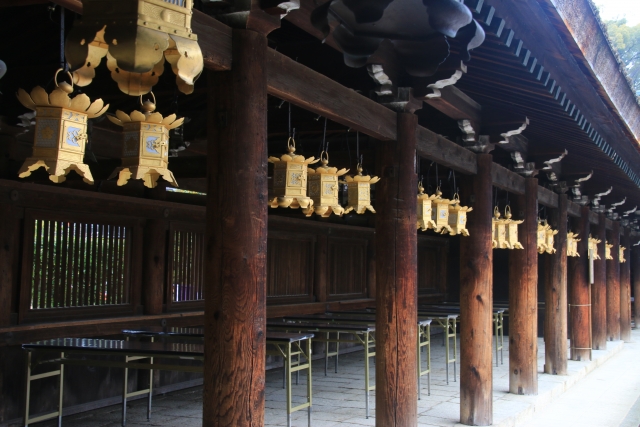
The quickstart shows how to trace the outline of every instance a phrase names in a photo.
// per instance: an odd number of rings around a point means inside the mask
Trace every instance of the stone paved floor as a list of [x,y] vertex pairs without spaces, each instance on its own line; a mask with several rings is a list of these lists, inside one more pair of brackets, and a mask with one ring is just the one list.
[[[370,398],[371,413],[368,420],[365,416],[364,373],[363,353],[359,351],[340,356],[339,374],[334,373],[331,368],[328,376],[324,377],[324,359],[313,362],[313,427],[375,426],[375,391]],[[539,375],[539,396],[516,396],[508,393],[508,342],[505,336],[504,364],[494,367],[494,425],[505,426],[523,425],[549,405],[561,394],[592,370],[622,348],[622,342],[608,342],[608,351],[594,351],[594,362],[569,362],[570,375],[565,377]],[[444,348],[441,337],[434,336],[432,347],[432,362],[431,395],[427,396],[426,378],[422,383],[422,400],[418,402],[419,427],[456,426],[459,418],[459,382],[454,382],[451,369],[449,385],[445,380]],[[151,421],[146,421],[146,400],[130,401],[127,425],[132,427],[149,426],[175,426],[184,427],[201,426],[202,412],[202,387],[155,396],[153,402],[153,413]],[[267,373],[265,424],[269,426],[286,426],[285,405],[285,393],[282,387],[282,370],[272,370]],[[120,406],[114,406],[63,418],[64,427],[115,427],[120,425]],[[306,379],[302,375],[300,385],[294,387],[295,400],[300,403],[304,401]],[[307,426],[307,414],[305,410],[293,414],[293,426]],[[539,372],[544,362],[544,342],[539,338]],[[633,371],[636,387],[640,381],[640,367]],[[634,339],[640,342],[640,332],[634,332]],[[548,426],[545,421],[531,426]],[[563,426],[582,425],[564,422]],[[372,382],[375,371],[372,365]],[[640,355],[640,348],[634,355]],[[626,411],[633,405],[633,400]]]

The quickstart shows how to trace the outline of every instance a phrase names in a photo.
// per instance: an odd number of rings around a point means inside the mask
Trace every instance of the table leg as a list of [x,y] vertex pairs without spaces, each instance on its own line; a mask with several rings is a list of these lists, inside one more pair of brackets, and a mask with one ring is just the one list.
[[64,364],[61,362],[64,358],[64,352],[61,352],[60,376],[59,379],[59,387],[58,422],[58,427],[62,427],[62,421],[63,401],[63,394],[64,372]]

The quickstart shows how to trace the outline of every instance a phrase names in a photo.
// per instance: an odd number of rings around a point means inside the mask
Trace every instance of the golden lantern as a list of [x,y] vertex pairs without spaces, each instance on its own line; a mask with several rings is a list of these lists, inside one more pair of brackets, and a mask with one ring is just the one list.
[[624,252],[626,248],[624,246],[620,246],[619,249],[619,262],[621,263],[625,263],[626,261],[626,259],[624,257]]
[[608,242],[605,242],[605,258],[608,260],[613,260],[613,257],[611,253],[611,250],[614,245],[612,244],[608,244]]
[[578,239],[579,234],[571,232],[567,232],[567,256],[572,257],[580,257],[580,256],[577,249],[577,246],[578,242],[582,239]]
[[431,196],[432,204],[432,221],[436,224],[433,228],[435,232],[444,234],[453,232],[449,224],[449,206],[456,202],[452,200],[442,198],[442,193],[437,186],[435,195]]
[[505,224],[506,241],[508,249],[524,249],[520,242],[518,240],[518,225],[523,223],[524,220],[512,220],[511,208],[508,204],[505,208],[505,219],[503,220]]
[[508,244],[506,238],[506,225],[505,221],[500,219],[501,215],[499,211],[498,206],[495,206],[494,211],[494,216],[492,219],[492,247],[496,249],[504,249],[508,248]]
[[130,178],[143,180],[146,187],[155,188],[158,180],[160,176],[174,186],[178,186],[173,174],[168,168],[168,149],[169,131],[182,125],[184,118],[177,119],[175,114],[165,117],[154,111],[156,107],[155,103],[148,100],[142,103],[142,97],[140,97],[143,112],[135,110],[128,115],[120,110],[116,111],[116,116],[107,116],[111,122],[123,128],[123,149],[122,166],[113,171],[108,179],[118,177],[117,186],[124,186]]
[[430,229],[434,229],[436,225],[432,218],[432,198],[436,196],[430,196],[424,193],[424,188],[421,181],[418,185],[419,193],[417,199],[417,228],[423,231]]
[[86,94],[79,94],[72,98],[68,97],[73,91],[73,85],[65,82],[58,84],[57,79],[59,69],[54,78],[56,87],[49,95],[42,87],[36,86],[29,95],[22,89],[18,89],[17,96],[19,100],[25,107],[36,111],[36,120],[34,144],[32,156],[26,159],[18,173],[20,178],[28,177],[35,170],[43,166],[48,171],[50,180],[55,183],[65,182],[67,173],[73,170],[83,177],[84,181],[89,184],[93,184],[93,178],[88,165],[83,163],[87,138],[87,120],[103,115],[108,108],[100,98],[92,102]]
[[314,213],[322,217],[329,217],[332,213],[341,217],[344,212],[344,208],[340,206],[338,198],[339,188],[338,177],[346,174],[349,170],[344,168],[339,170],[337,168],[328,166],[329,158],[327,151],[322,151],[320,158],[322,165],[315,169],[308,168],[308,191],[309,197],[313,200],[313,204],[303,210],[303,212],[306,216],[310,216]]
[[552,254],[556,253],[556,249],[554,247],[555,242],[554,241],[554,236],[558,234],[559,230],[554,230],[550,228],[546,231],[547,251],[547,253]]
[[602,258],[598,255],[598,250],[597,245],[602,242],[601,241],[600,239],[594,238],[590,236],[588,240],[588,252],[591,253],[591,257],[595,260],[598,260]]
[[547,237],[547,231],[551,229],[551,228],[546,221],[539,221],[537,231],[537,245],[538,253],[541,254],[548,252]]
[[269,198],[269,207],[274,208],[279,207],[297,209],[301,207],[305,209],[313,205],[313,200],[307,196],[307,169],[309,164],[314,164],[320,160],[313,157],[307,158],[301,155],[295,155],[295,139],[289,138],[288,143],[288,153],[282,155],[279,159],[272,156],[267,160],[274,165],[273,185],[272,194]]
[[450,233],[452,235],[462,234],[464,236],[469,236],[469,233],[466,227],[467,217],[467,213],[474,209],[470,207],[461,206],[460,203],[459,195],[456,193],[453,200],[454,204],[449,207],[449,225],[451,230]]
[[369,175],[363,176],[362,173],[363,169],[360,163],[358,163],[357,168],[358,174],[354,176],[346,176],[344,181],[340,182],[347,185],[348,197],[348,205],[343,213],[347,213],[354,211],[358,214],[364,214],[367,209],[373,213],[376,213],[374,209],[371,205],[370,192],[370,185],[378,182],[380,178],[375,176],[371,177]]
[[170,63],[173,71],[176,75],[176,82],[179,90],[186,94],[192,93],[194,82],[203,71],[203,56],[191,27],[193,0],[83,0],[83,14],[81,19],[77,19],[66,40],[65,47],[65,56],[74,74],[74,81],[80,86],[87,86],[95,76],[95,69],[100,63],[103,57],[107,56],[107,66],[111,72],[112,79],[116,81],[121,91],[127,94],[135,96],[148,93],[163,72],[165,60]]

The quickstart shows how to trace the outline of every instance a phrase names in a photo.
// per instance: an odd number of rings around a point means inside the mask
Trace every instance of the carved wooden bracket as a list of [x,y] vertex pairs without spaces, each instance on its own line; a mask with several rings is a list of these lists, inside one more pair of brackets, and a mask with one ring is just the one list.
[[476,132],[470,120],[459,120],[458,125],[464,136],[458,138],[458,141],[461,145],[470,150],[477,153],[489,153],[494,150],[495,144],[490,142],[490,137],[487,135],[480,135],[476,138]]
[[280,20],[286,16],[289,12],[300,8],[300,0],[291,0],[287,1],[281,0],[223,0],[210,4],[213,9],[213,15],[222,22],[232,27],[252,30],[267,35],[272,31],[280,27]]

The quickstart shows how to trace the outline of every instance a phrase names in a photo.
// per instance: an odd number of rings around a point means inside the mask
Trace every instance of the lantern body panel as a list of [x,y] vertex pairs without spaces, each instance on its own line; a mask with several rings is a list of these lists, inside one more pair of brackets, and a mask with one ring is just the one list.
[[324,164],[316,170],[308,169],[308,194],[313,202],[313,205],[304,210],[305,215],[309,216],[314,213],[322,217],[329,217],[332,213],[340,216],[344,213],[344,209],[339,203],[339,192],[338,177],[346,173],[349,170],[343,169],[339,171],[335,168],[328,167]]
[[624,257],[624,252],[626,248],[624,246],[620,246],[619,249],[619,262],[621,263],[625,263],[626,261],[626,259]]
[[353,210],[358,214],[364,214],[367,209],[374,213],[375,211],[371,204],[370,193],[370,182],[354,181],[347,181],[348,203],[345,213],[347,213]]
[[518,240],[518,225],[522,223],[523,221],[506,220],[509,222],[506,226],[506,232],[507,236],[506,237],[508,244],[509,249],[524,249],[520,242]]
[[605,245],[605,258],[608,260],[613,260],[613,257],[611,253],[611,250],[613,246],[612,244],[608,244],[608,241]]
[[574,233],[570,232],[568,233],[567,234],[567,256],[572,257],[578,257],[580,256],[577,249],[577,244],[581,240],[577,238],[578,236],[579,235]]
[[[594,260],[600,260],[601,258],[598,253],[598,250],[597,245],[602,242],[601,241],[601,240],[591,237],[589,237],[588,242],[588,249],[591,253],[593,257]],[[607,248],[607,244],[605,244],[605,259],[610,259],[606,257],[609,250],[610,252],[610,248]]]
[[509,243],[507,239],[507,226],[504,220],[494,220],[494,234],[495,248],[500,249],[510,249]]
[[418,195],[417,206],[417,228],[423,231],[430,229],[436,229],[436,224],[432,218],[432,202],[428,196],[423,194],[424,195]]
[[550,228],[546,231],[546,252],[550,254],[552,254],[556,253],[556,249],[554,248],[555,240],[554,236],[558,233],[558,230],[554,230]]
[[85,182],[93,184],[93,179],[88,166],[83,163],[87,138],[87,114],[65,108],[55,107],[38,107],[36,109],[36,122],[34,146],[32,156],[25,161],[19,172],[20,177],[29,176],[33,170],[43,167],[49,171],[51,181],[58,183],[65,181],[65,176],[69,171],[74,170],[82,176]]
[[308,165],[319,161],[312,157],[307,159],[303,156],[294,154],[295,150],[295,142],[291,142],[289,154],[284,155],[279,158],[273,157],[269,157],[269,162],[274,165],[273,174],[273,185],[270,190],[269,199],[269,206],[272,208],[282,207],[283,208],[307,208],[313,205],[313,201],[307,195]]
[[463,207],[459,205],[449,206],[449,225],[452,231],[449,233],[452,235],[462,234],[464,236],[469,236],[469,232],[466,228],[467,218],[467,213],[473,209],[468,207]]
[[451,228],[449,225],[449,206],[450,202],[449,200],[437,198],[433,201],[432,210],[432,220],[435,224],[434,230],[439,233],[443,233],[452,232]]

